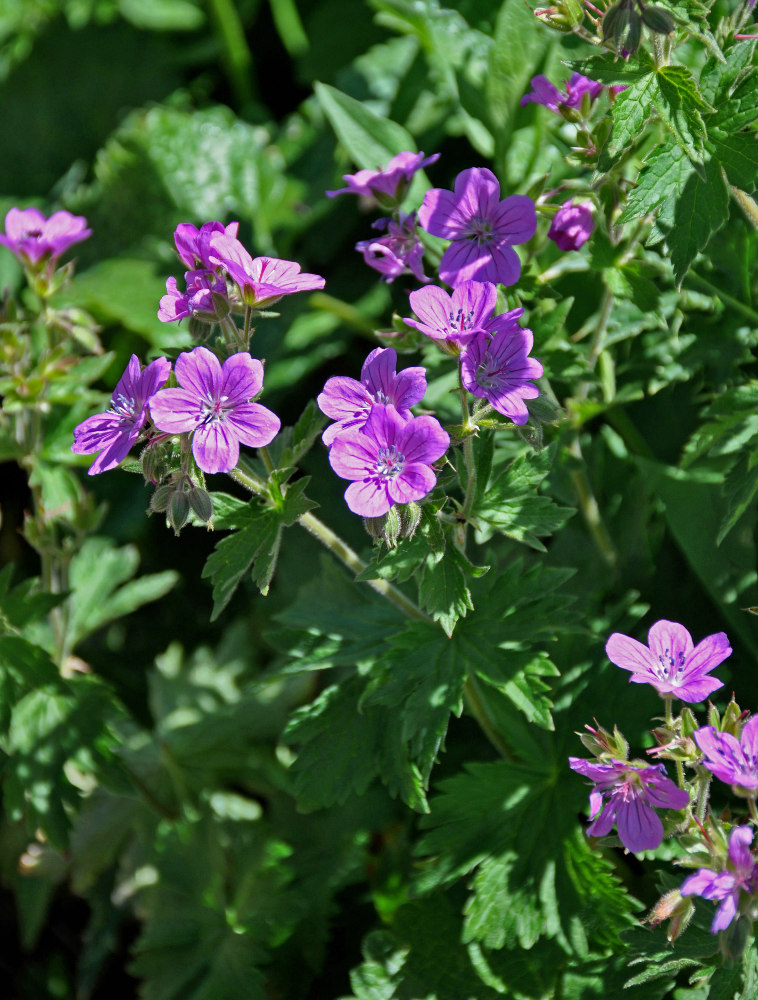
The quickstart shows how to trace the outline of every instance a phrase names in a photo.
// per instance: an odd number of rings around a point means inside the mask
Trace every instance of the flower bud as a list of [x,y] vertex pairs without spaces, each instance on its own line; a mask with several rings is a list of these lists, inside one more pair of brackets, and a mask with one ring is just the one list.
[[587,750],[597,757],[610,756],[616,760],[628,760],[629,744],[615,724],[613,735],[602,727],[594,729],[588,725],[584,726],[590,735],[579,733],[579,738]]
[[174,485],[168,484],[157,487],[150,500],[149,509],[153,512],[162,513],[167,511],[171,498],[175,491]]
[[205,522],[209,522],[213,515],[213,506],[211,496],[206,490],[196,486],[192,486],[188,493],[189,504],[192,511],[199,519]]
[[675,25],[671,16],[664,9],[657,7],[644,7],[641,13],[642,20],[647,27],[655,33],[665,35],[669,34],[674,31]]
[[397,540],[400,535],[401,524],[397,509],[394,505],[386,514],[378,517],[364,517],[364,525],[369,535],[375,540],[385,542],[390,549],[397,546]]
[[736,702],[732,699],[725,710],[720,727],[721,731],[727,732],[736,738],[739,738],[744,720],[743,713]]
[[400,533],[403,538],[412,538],[419,525],[421,518],[421,506],[415,502],[410,502],[400,507]]
[[682,897],[678,888],[665,893],[655,905],[648,916],[646,921],[655,927],[667,918],[670,922],[667,932],[668,941],[673,942],[682,934],[690,921],[695,909],[692,897]]
[[188,494],[183,489],[177,490],[175,489],[170,499],[167,510],[167,518],[176,536],[180,533],[181,529],[186,523],[189,517],[190,509],[190,502]]
[[681,730],[682,736],[688,739],[692,737],[697,728],[699,728],[699,724],[689,706],[684,706],[681,712]]

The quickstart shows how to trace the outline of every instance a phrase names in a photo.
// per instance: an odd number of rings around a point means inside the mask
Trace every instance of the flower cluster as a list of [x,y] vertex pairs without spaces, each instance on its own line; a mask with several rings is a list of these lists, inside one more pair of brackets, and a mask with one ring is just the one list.
[[229,472],[238,464],[240,443],[253,447],[263,447],[271,442],[280,428],[280,421],[272,412],[252,400],[262,389],[263,367],[260,361],[243,352],[233,355],[222,364],[208,348],[199,346],[189,353],[180,354],[175,364],[175,374],[180,388],[163,388],[171,373],[171,364],[164,358],[158,358],[141,371],[137,357],[133,355],[113,394],[109,411],[88,418],[74,429],[74,454],[99,453],[89,470],[90,475],[107,471],[119,464],[146,430],[149,419],[157,430],[166,435],[191,434],[192,452],[198,467],[205,473]]
[[[627,746],[622,734],[588,728],[591,735],[582,737],[583,744],[596,753],[596,761],[569,758],[570,768],[595,782],[590,797],[590,836],[606,836],[615,824],[621,843],[630,851],[653,850],[663,841],[664,827],[654,808],[687,810],[678,828],[685,836],[684,847],[688,852],[701,840],[700,856],[706,852],[710,862],[685,879],[680,888],[667,893],[651,912],[651,923],[671,918],[671,940],[685,928],[694,908],[688,897],[696,895],[719,903],[710,927],[713,934],[723,931],[744,915],[749,922],[758,917],[758,865],[750,849],[754,835],[753,825],[731,825],[722,818],[707,814],[709,772],[748,803],[751,820],[758,823],[758,716],[743,722],[743,714],[732,700],[722,718],[712,705],[709,710],[709,725],[698,727],[689,707],[675,720],[670,704],[674,697],[688,703],[701,701],[723,685],[708,674],[733,652],[725,633],[712,634],[696,645],[683,625],[661,619],[649,629],[647,646],[621,633],[612,633],[605,648],[611,662],[632,673],[631,682],[650,684],[666,701],[665,726],[653,731],[660,746],[648,752],[677,761],[678,786],[666,776],[661,765],[651,767],[626,761]],[[694,779],[687,781],[683,765],[693,768]]]
[[217,322],[234,309],[241,312],[246,308],[257,310],[268,308],[286,295],[324,288],[325,280],[319,275],[304,273],[296,262],[267,257],[253,258],[237,238],[238,223],[234,222],[226,226],[216,220],[203,224],[199,230],[191,224],[180,224],[175,231],[174,239],[178,256],[188,269],[185,273],[186,292],[179,291],[175,277],[167,278],[166,293],[160,301],[158,317],[163,323],[193,317],[209,323]]
[[525,424],[530,416],[523,400],[536,398],[540,392],[531,380],[543,376],[542,364],[528,356],[533,346],[533,336],[530,330],[520,327],[517,321],[524,312],[521,308],[493,316],[496,303],[496,287],[490,282],[466,281],[457,286],[450,295],[440,288],[432,286],[411,293],[409,300],[418,320],[409,318],[404,321],[443,345],[452,353],[460,352],[460,376],[463,387],[476,397],[484,399],[495,409],[519,425]]
[[431,467],[446,452],[450,438],[435,418],[430,416],[413,417],[410,407],[421,401],[426,390],[426,372],[421,366],[396,372],[397,354],[391,347],[372,351],[363,364],[360,382],[346,377],[334,377],[328,380],[317,402],[323,413],[337,421],[326,429],[322,439],[330,447],[329,462],[339,477],[352,481],[344,495],[350,511],[369,518],[383,516],[396,504],[405,504],[422,499],[435,487],[436,477]]

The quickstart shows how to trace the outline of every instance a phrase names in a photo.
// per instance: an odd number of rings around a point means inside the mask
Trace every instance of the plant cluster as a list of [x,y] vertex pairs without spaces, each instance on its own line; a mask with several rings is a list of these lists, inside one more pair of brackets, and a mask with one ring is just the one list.
[[[8,287],[0,311],[0,457],[23,470],[23,513],[0,545],[21,567],[0,570],[0,881],[18,916],[18,939],[33,961],[12,973],[15,992],[98,1000],[116,955],[147,1000],[574,998],[752,999],[758,987],[758,863],[751,849],[758,817],[758,724],[735,700],[714,706],[730,670],[743,703],[758,703],[758,687],[746,667],[756,656],[756,441],[758,90],[750,0],[727,12],[689,0],[584,5],[568,0],[533,12],[518,0],[442,7],[437,0],[370,0],[381,35],[337,66],[333,4],[305,30],[293,4],[271,2],[278,40],[305,75],[319,37],[334,63],[283,123],[251,88],[243,5],[210,4],[237,115],[191,91],[126,117],[99,152],[90,177],[71,170],[44,211],[9,198],[0,241]],[[45,929],[74,898],[87,902],[86,934],[73,955],[46,943]],[[11,74],[23,56],[0,45],[0,73]],[[694,621],[715,625],[696,646],[689,631]],[[100,18],[126,17],[118,4],[103,3]],[[650,727],[650,686],[664,701]],[[631,674],[625,698],[613,665]],[[652,614],[646,645],[632,637]]]

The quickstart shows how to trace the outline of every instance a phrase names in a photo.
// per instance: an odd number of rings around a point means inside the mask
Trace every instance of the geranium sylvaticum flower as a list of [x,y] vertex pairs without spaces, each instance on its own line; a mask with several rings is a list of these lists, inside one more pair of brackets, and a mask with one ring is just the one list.
[[410,293],[409,302],[418,319],[406,318],[405,322],[432,339],[452,341],[460,345],[465,345],[479,332],[496,332],[503,329],[510,329],[515,321],[523,314],[523,307],[493,317],[497,296],[495,285],[489,282],[466,281],[458,285],[451,294],[436,286],[430,286]]
[[401,419],[407,419],[411,416],[410,407],[421,401],[426,391],[426,370],[422,367],[412,367],[396,373],[397,355],[393,348],[377,348],[368,355],[362,367],[360,381],[348,377],[336,376],[327,380],[323,391],[316,400],[322,412],[336,421],[327,427],[321,438],[327,446],[331,445],[338,434],[350,428],[360,429],[367,421],[373,405],[392,405]]
[[372,197],[385,207],[400,203],[404,198],[414,174],[419,170],[437,161],[440,154],[434,154],[426,158],[423,153],[402,152],[391,158],[384,168],[359,170],[356,174],[342,175],[347,187],[325,192],[330,198],[341,194],[350,193],[365,197]]
[[286,295],[324,288],[325,278],[314,274],[301,273],[300,265],[296,262],[268,257],[253,258],[238,240],[224,233],[214,232],[210,237],[209,257],[211,264],[225,272],[237,286],[241,300],[245,305],[258,309],[268,307]]
[[468,280],[488,281],[512,286],[520,276],[521,263],[512,245],[527,242],[536,232],[536,209],[532,199],[523,195],[513,195],[501,200],[499,182],[488,168],[470,168],[457,175],[453,192],[442,189],[433,189],[427,192],[418,214],[419,223],[428,233],[453,241],[443,254],[439,270],[441,280],[454,287]]
[[445,452],[449,445],[449,436],[434,417],[424,416],[404,420],[391,405],[373,407],[362,429],[351,428],[337,435],[329,452],[329,460],[333,469],[341,478],[352,480],[345,493],[345,499],[350,511],[365,517],[380,517],[396,504],[405,504],[422,499],[436,485],[436,477],[431,467]]
[[563,251],[578,250],[589,238],[594,228],[594,222],[592,213],[593,205],[587,201],[574,205],[570,199],[563,203],[561,207],[553,218],[547,236]]
[[718,731],[713,726],[705,726],[695,731],[693,738],[704,755],[702,763],[720,780],[744,790],[745,794],[753,798],[758,797],[758,716],[752,716],[743,727],[738,741],[731,733]]
[[566,93],[556,87],[543,75],[537,75],[531,79],[532,90],[521,98],[520,102],[523,107],[530,102],[538,103],[552,111],[557,113],[560,107],[578,108],[585,93],[589,94],[590,100],[594,100],[603,90],[603,84],[592,80],[578,73],[574,73],[566,84]]
[[666,776],[664,765],[638,766],[625,761],[614,760],[604,763],[570,757],[569,761],[571,769],[595,782],[595,786],[590,795],[590,817],[593,821],[587,830],[588,836],[606,836],[615,824],[619,838],[624,846],[633,853],[658,848],[663,838],[663,825],[654,808],[684,809],[689,803],[689,795]]
[[36,208],[21,209],[14,207],[9,210],[5,218],[5,234],[0,234],[0,243],[10,249],[22,263],[34,266],[44,259],[54,263],[69,247],[88,238],[92,231],[88,229],[86,219],[64,210],[56,211],[48,219]]
[[732,651],[725,633],[716,633],[705,638],[695,647],[690,634],[681,624],[661,619],[649,629],[647,647],[630,637],[620,633],[613,633],[606,644],[606,655],[615,665],[632,673],[630,681],[636,683],[649,683],[663,696],[673,696],[685,702],[694,703],[702,701],[724,684],[718,679],[708,676],[709,672],[729,656]]
[[100,452],[90,467],[89,474],[95,475],[112,469],[122,461],[138,438],[148,419],[148,404],[153,395],[167,382],[171,369],[170,363],[164,357],[154,360],[141,371],[139,360],[136,355],[132,355],[126,369],[117,384],[111,399],[111,406],[105,413],[93,415],[74,428],[74,443],[70,449],[76,454],[89,454]]
[[159,320],[166,322],[177,321],[187,317],[206,317],[210,320],[217,318],[217,311],[213,296],[217,297],[216,301],[226,300],[227,291],[225,282],[214,271],[204,270],[194,270],[185,273],[186,289],[184,293],[180,292],[175,277],[168,278],[166,284],[166,294],[161,297],[158,313]]
[[481,333],[476,334],[466,347],[461,357],[461,379],[465,388],[475,396],[486,399],[498,411],[520,426],[528,422],[529,412],[524,400],[537,398],[540,390],[529,380],[541,377],[544,369],[538,360],[528,357],[533,345],[532,331],[519,327],[513,317],[508,327],[491,336]]
[[263,367],[260,361],[245,353],[238,353],[226,359],[222,365],[213,353],[200,345],[191,352],[180,354],[175,364],[175,372],[180,388],[163,389],[151,399],[150,408],[152,419],[158,429],[170,434],[192,433],[192,451],[199,468],[208,473],[229,472],[238,464],[240,443],[252,447],[263,447],[271,442],[280,428],[279,418],[264,406],[251,401],[261,391],[263,380]]
[[374,227],[387,225],[387,233],[383,236],[358,242],[354,248],[363,255],[366,264],[381,273],[387,283],[404,274],[410,273],[421,283],[432,280],[424,274],[423,267],[424,248],[417,235],[415,225],[415,212],[408,215],[401,215],[400,219],[379,220]]
[[746,902],[753,900],[758,890],[758,869],[750,848],[753,838],[753,830],[748,826],[742,826],[731,829],[729,840],[727,869],[717,872],[703,867],[685,880],[680,889],[681,896],[696,895],[706,899],[721,901],[711,925],[711,933],[716,933],[727,928],[738,913],[742,894]]
[[239,222],[233,222],[226,226],[218,221],[210,221],[203,224],[199,230],[193,224],[187,223],[179,224],[174,233],[174,239],[178,256],[190,271],[212,269],[210,257],[210,238],[213,233],[221,233],[233,239],[237,237]]

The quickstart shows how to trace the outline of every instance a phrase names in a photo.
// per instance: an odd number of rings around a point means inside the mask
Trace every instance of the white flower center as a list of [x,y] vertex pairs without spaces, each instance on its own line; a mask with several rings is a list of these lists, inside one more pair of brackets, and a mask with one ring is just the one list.
[[397,450],[396,445],[392,445],[379,450],[375,466],[375,474],[382,478],[393,478],[403,471],[405,460],[405,456]]

